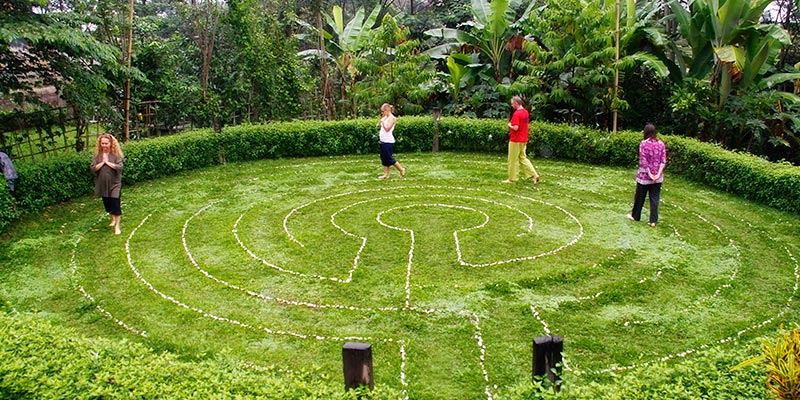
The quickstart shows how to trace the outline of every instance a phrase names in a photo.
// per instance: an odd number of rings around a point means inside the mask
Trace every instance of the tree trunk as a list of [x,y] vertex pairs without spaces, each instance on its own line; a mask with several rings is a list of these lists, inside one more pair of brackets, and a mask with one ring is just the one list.
[[193,38],[201,53],[201,74],[200,78],[201,82],[203,99],[207,99],[210,70],[210,65],[213,51],[220,13],[218,6],[211,0],[205,0],[201,9],[195,9],[195,17],[192,23],[193,31]]
[[320,52],[319,56],[321,81],[320,80],[322,100],[325,111],[325,116],[327,120],[331,120],[335,118],[335,112],[334,103],[332,97],[332,89],[330,85],[327,60],[323,55],[326,50],[324,39],[324,29],[322,15],[322,0],[318,0],[315,6],[316,22],[319,35],[318,48]]

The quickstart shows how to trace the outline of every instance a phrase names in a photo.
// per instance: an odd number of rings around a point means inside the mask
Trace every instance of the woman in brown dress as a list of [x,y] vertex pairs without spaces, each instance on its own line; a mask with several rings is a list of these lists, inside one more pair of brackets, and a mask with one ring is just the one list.
[[123,164],[123,154],[118,142],[111,134],[103,134],[98,137],[91,168],[95,178],[95,197],[101,197],[106,211],[111,215],[111,221],[109,225],[114,228],[114,234],[118,236],[121,232],[120,226],[121,214],[121,183]]

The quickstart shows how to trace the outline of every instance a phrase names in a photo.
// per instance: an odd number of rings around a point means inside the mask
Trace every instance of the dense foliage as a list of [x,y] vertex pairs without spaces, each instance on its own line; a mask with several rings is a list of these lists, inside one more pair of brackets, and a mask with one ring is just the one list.
[[800,77],[796,48],[797,2],[780,1],[778,14],[769,0],[750,2],[744,0],[671,2],[662,7],[646,2],[624,1],[617,18],[614,2],[540,2],[472,0],[468,2],[443,1],[325,0],[196,2],[178,3],[160,0],[128,4],[103,0],[71,0],[63,2],[14,1],[1,11],[0,54],[10,72],[0,83],[1,98],[19,109],[34,105],[38,88],[52,84],[79,121],[100,120],[114,133],[123,133],[125,82],[131,80],[131,138],[196,126],[211,127],[297,118],[338,119],[372,116],[381,102],[394,103],[406,115],[422,115],[439,106],[445,115],[496,118],[507,116],[509,97],[520,94],[530,101],[535,118],[552,122],[570,122],[611,129],[616,119],[620,128],[639,130],[644,122],[657,122],[661,131],[693,137],[778,160],[800,161],[799,102],[792,83]]

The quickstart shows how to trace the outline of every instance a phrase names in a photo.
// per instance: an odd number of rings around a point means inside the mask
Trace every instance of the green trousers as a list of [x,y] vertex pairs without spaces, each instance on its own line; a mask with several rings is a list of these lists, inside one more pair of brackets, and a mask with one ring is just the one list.
[[519,180],[520,167],[524,175],[524,179],[530,179],[538,175],[531,162],[527,157],[526,152],[527,142],[509,142],[508,147],[508,180],[513,182]]

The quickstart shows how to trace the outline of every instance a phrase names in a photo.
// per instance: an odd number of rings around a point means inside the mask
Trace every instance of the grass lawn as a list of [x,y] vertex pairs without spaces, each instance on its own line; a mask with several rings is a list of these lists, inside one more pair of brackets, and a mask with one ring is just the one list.
[[123,188],[123,235],[113,236],[100,202],[86,198],[51,208],[14,224],[0,241],[0,299],[10,309],[39,311],[86,334],[138,340],[192,359],[214,357],[255,366],[280,366],[287,369],[312,369],[335,384],[342,384],[341,346],[348,341],[372,343],[376,384],[403,389],[411,399],[484,399],[530,376],[532,339],[537,336],[559,335],[564,338],[566,369],[600,380],[610,372],[631,370],[662,360],[679,363],[700,349],[739,345],[740,340],[772,333],[781,323],[791,327],[800,315],[794,307],[799,282],[800,218],[689,183],[667,171],[658,226],[652,229],[646,222],[627,221],[634,192],[633,170],[533,159],[543,181],[505,185],[505,157],[480,154],[398,154],[408,171],[406,178],[376,179],[382,171],[377,155],[265,161],[221,166]]

